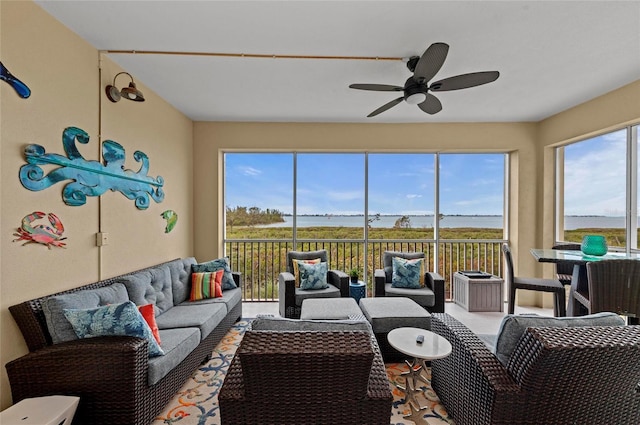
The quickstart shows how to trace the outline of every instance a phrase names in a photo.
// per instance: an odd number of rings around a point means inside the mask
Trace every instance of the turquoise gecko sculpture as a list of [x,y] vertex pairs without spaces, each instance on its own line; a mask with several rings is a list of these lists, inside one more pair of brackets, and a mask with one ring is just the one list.
[[[137,150],[133,155],[135,161],[142,162],[139,172],[124,169],[125,150],[119,143],[109,140],[102,142],[102,154],[105,164],[99,162],[85,160],[76,147],[76,140],[83,144],[89,143],[89,135],[82,129],[75,127],[68,127],[63,131],[62,142],[67,157],[58,154],[46,153],[44,147],[36,144],[30,144],[24,149],[27,163],[20,168],[19,177],[23,187],[33,191],[39,191],[65,180],[75,180],[64,185],[63,200],[69,206],[80,206],[86,204],[86,196],[100,196],[108,190],[120,192],[129,199],[135,200],[135,204],[138,209],[148,209],[150,197],[158,203],[163,202],[164,194],[162,188],[164,181],[161,176],[154,178],[147,176],[149,168],[149,159],[145,153]],[[45,175],[40,165],[56,165],[61,166]]]

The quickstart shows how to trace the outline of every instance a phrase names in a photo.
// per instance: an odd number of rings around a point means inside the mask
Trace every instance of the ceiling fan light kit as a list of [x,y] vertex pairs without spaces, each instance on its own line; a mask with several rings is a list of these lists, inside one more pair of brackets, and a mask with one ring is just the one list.
[[[105,89],[107,98],[113,103],[117,102],[122,98],[138,102],[145,102],[144,96],[141,91],[138,90],[134,81],[132,77],[129,73],[125,72],[120,72],[114,77],[112,85],[107,85]],[[117,77],[122,74],[126,74],[131,80],[128,87],[124,87],[119,91],[115,85]]]
[[355,89],[374,91],[402,91],[404,95],[391,101],[372,112],[366,117],[373,117],[395,106],[403,100],[408,104],[417,105],[424,112],[432,115],[442,110],[442,105],[438,99],[428,91],[436,92],[457,90],[474,87],[495,81],[499,76],[499,71],[489,71],[464,74],[451,77],[428,84],[431,79],[439,72],[447,56],[449,47],[446,43],[434,43],[420,56],[414,56],[408,59],[406,65],[413,75],[406,80],[404,87],[379,84],[352,84],[348,87]]

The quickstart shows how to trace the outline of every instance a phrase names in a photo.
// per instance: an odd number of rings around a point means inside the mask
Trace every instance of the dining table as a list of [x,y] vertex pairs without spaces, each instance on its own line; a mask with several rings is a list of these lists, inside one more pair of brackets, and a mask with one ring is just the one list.
[[578,301],[580,297],[575,297],[576,293],[581,294],[588,299],[588,281],[586,263],[591,262],[615,259],[631,259],[640,260],[640,253],[631,253],[611,251],[602,256],[588,255],[576,250],[540,249],[534,248],[529,251],[537,261],[543,263],[552,263],[573,264],[573,271],[567,308],[567,316],[579,316],[588,314],[588,311],[584,305]]

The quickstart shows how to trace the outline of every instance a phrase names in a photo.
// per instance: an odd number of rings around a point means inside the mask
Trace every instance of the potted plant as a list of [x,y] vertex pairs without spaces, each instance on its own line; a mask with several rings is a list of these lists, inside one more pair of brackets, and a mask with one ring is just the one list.
[[359,279],[359,269],[357,268],[352,268],[349,273],[351,283],[357,283]]

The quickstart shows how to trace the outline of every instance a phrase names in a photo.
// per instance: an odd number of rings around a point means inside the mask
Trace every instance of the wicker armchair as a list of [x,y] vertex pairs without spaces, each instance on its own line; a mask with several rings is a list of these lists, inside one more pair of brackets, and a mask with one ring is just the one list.
[[587,263],[587,270],[589,293],[585,294],[577,291],[574,293],[575,299],[585,306],[590,314],[595,313],[609,311],[627,316],[628,323],[638,325],[640,317],[640,261],[628,259],[604,260]]
[[277,424],[281,425],[324,424],[389,424],[392,398],[383,360],[374,337],[369,331],[257,331],[251,330],[246,332],[237,353],[230,366],[219,395],[220,416],[222,425],[250,425]]
[[382,258],[383,262],[383,269],[376,269],[374,273],[374,293],[375,297],[393,296],[406,297],[411,299],[431,313],[444,313],[445,293],[443,277],[437,273],[433,272],[425,272],[425,287],[416,289],[400,288],[394,288],[392,285],[392,261],[393,257],[400,257],[406,259],[414,259],[425,258],[424,252],[413,252],[385,251]]
[[282,317],[291,318],[300,318],[302,301],[308,298],[349,297],[349,279],[347,274],[342,271],[336,270],[328,270],[327,275],[328,288],[324,289],[310,290],[306,290],[296,287],[293,260],[308,260],[319,259],[323,262],[328,262],[328,256],[326,250],[304,252],[298,251],[291,251],[287,253],[287,271],[280,273],[278,278],[279,304],[279,312]]
[[640,422],[640,326],[528,328],[515,349],[506,368],[477,336],[462,324],[446,314],[434,314],[432,318],[432,330],[452,343],[453,351],[449,357],[432,361],[432,387],[457,425],[570,424],[605,424],[634,425]]

